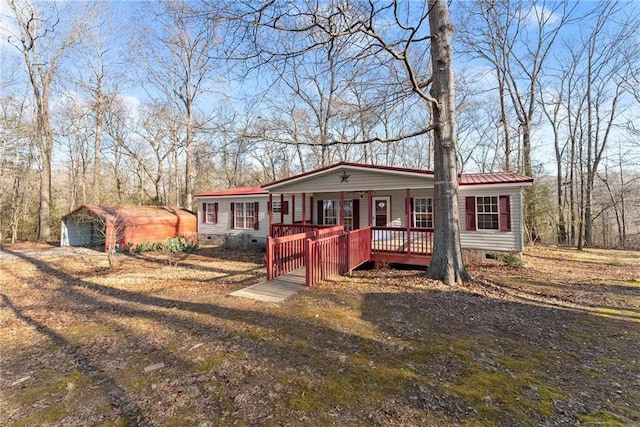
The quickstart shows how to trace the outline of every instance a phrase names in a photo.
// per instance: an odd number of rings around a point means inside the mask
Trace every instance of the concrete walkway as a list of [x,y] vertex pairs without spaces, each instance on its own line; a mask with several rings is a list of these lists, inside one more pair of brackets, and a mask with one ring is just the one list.
[[303,267],[292,272],[268,281],[263,282],[228,294],[234,296],[248,298],[261,301],[270,302],[281,302],[290,296],[305,288],[306,269]]

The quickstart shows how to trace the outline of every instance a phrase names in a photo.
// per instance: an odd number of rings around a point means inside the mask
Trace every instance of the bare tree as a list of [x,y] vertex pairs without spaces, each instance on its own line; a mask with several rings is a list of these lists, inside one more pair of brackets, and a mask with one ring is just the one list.
[[[435,229],[433,260],[429,275],[450,285],[470,279],[462,260],[457,213],[457,144],[455,120],[455,98],[451,42],[453,30],[446,0],[431,0],[425,3],[373,2],[366,4],[344,4],[340,2],[299,4],[272,2],[263,7],[246,6],[242,16],[251,16],[258,31],[248,32],[253,38],[254,55],[265,61],[296,56],[322,46],[331,46],[345,38],[351,42],[350,59],[356,63],[363,58],[371,60],[373,65],[391,66],[397,97],[418,98],[425,107],[432,106],[433,112],[431,123],[423,124],[413,132],[388,138],[375,136],[369,140],[356,141],[357,144],[369,144],[376,141],[386,143],[420,135],[433,131],[435,187],[434,191]],[[286,53],[262,42],[269,37],[263,31],[286,32],[296,34],[312,33],[314,37],[311,45],[301,43]],[[347,142],[334,140],[326,145],[339,145]],[[431,72],[428,71],[429,57],[431,57]]]
[[57,34],[62,30],[59,12],[55,3],[39,4],[44,10],[39,10],[34,3],[27,0],[9,0],[9,6],[14,16],[19,33],[9,36],[9,43],[16,47],[22,55],[31,86],[35,108],[36,126],[35,140],[40,164],[40,201],[38,239],[49,240],[51,235],[51,224],[52,164],[54,140],[53,131],[50,120],[50,102],[52,83],[57,76],[59,62],[68,49],[80,39],[84,30],[83,26],[79,23],[62,35]]
[[32,140],[32,123],[27,117],[26,100],[9,96],[0,98],[0,186],[3,190],[0,194],[0,248],[4,239],[4,232],[8,226],[8,236],[11,243],[16,243],[20,230],[20,222],[26,215],[30,190],[29,182],[33,175],[31,172],[34,160]]
[[[193,208],[193,182],[194,178],[193,161],[194,144],[198,133],[206,122],[210,120],[213,111],[201,112],[198,118],[197,103],[204,95],[212,90],[212,80],[215,75],[218,65],[215,60],[213,52],[219,39],[217,20],[211,12],[206,20],[190,9],[188,2],[176,1],[152,5],[157,14],[153,28],[147,28],[147,37],[141,40],[142,44],[138,47],[144,61],[145,79],[158,89],[169,104],[178,111],[175,116],[181,119],[176,123],[175,142],[176,148],[181,147],[184,151],[184,206],[188,209]],[[156,93],[149,92],[151,97],[162,103]]]
[[[505,169],[510,170],[512,147],[507,111],[511,107],[516,113],[518,134],[521,138],[522,171],[525,175],[533,176],[534,172],[532,164],[531,149],[532,134],[538,107],[538,84],[553,47],[561,32],[573,20],[577,3],[566,0],[555,2],[546,1],[536,2],[525,0],[498,0],[487,3],[481,0],[461,3],[469,17],[463,39],[466,49],[475,57],[483,59],[494,68],[501,114],[504,136]],[[526,190],[525,205],[525,226],[531,240],[536,240],[535,210],[533,193],[534,189],[530,188]]]

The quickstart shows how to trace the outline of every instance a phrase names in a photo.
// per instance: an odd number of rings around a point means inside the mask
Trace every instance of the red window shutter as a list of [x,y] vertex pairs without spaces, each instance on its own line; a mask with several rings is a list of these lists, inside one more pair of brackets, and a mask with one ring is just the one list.
[[201,223],[206,223],[207,211],[207,204],[205,201],[202,205],[202,214]]
[[233,229],[235,228],[235,203],[231,201],[230,206],[231,213],[230,217],[231,221],[230,228]]
[[315,222],[319,225],[323,225],[324,224],[323,209],[323,200],[318,200],[317,203],[317,222]]
[[259,230],[259,202],[255,201],[257,202],[254,202],[254,227],[253,225],[254,230]]
[[361,228],[359,222],[360,216],[359,203],[359,199],[353,199],[352,201],[353,217],[353,230]]
[[475,196],[470,196],[465,198],[465,204],[466,208],[465,212],[466,222],[466,230],[476,230],[476,213]]
[[284,215],[287,215],[289,212],[289,202],[287,201],[283,201],[281,206],[281,210]]
[[218,222],[218,206],[219,206],[218,202],[215,202],[214,205],[214,223],[217,224]]
[[511,231],[511,225],[510,202],[510,195],[500,195],[499,198],[499,211],[500,231],[504,231],[507,232]]

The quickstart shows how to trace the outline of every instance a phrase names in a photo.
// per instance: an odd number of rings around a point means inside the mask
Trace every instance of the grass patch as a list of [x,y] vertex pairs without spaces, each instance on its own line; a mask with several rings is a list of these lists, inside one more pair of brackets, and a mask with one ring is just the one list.
[[62,403],[58,403],[46,407],[14,423],[7,425],[13,427],[25,427],[38,426],[53,425],[64,419],[68,414],[66,405]]
[[628,419],[625,420],[620,417],[606,411],[600,410],[595,412],[579,416],[579,419],[580,422],[585,425],[605,425],[609,427],[623,427],[631,425],[632,421]]
[[[4,388],[0,425],[53,425],[73,422],[80,425],[126,426],[139,422],[124,415],[139,409],[150,425],[289,425],[292,421],[312,425],[571,425],[583,424],[628,425],[638,421],[640,362],[638,355],[640,298],[634,292],[640,284],[639,254],[597,251],[583,255],[571,250],[538,247],[526,250],[524,268],[515,269],[496,264],[468,267],[477,281],[453,289],[425,279],[422,271],[355,271],[351,278],[329,280],[278,305],[225,297],[229,291],[263,278],[262,254],[254,261],[228,260],[207,250],[192,254],[181,268],[170,268],[146,257],[127,257],[119,268],[87,275],[88,254],[79,261],[57,249],[51,258],[39,254],[1,261],[0,271],[20,272],[2,283],[5,304],[0,312],[0,343],[9,348],[0,357],[9,383],[29,376],[29,380]],[[144,373],[145,366],[164,361],[166,368]],[[94,290],[77,287],[78,280],[99,286]],[[65,340],[52,341],[45,331],[53,331]],[[626,286],[608,286],[623,280]]]
[[85,387],[92,383],[93,379],[79,372],[74,372],[67,374],[60,373],[50,370],[43,370],[38,373],[36,379],[37,385],[32,386],[11,398],[12,402],[18,404],[31,405],[63,392],[72,384],[73,389]]

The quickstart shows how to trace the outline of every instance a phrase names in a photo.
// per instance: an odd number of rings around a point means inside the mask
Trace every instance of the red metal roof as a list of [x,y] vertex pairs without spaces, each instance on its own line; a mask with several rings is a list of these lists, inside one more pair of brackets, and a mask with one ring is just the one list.
[[264,188],[257,186],[252,187],[241,187],[215,191],[198,193],[193,196],[197,197],[218,196],[224,196],[247,195],[264,195],[268,194],[268,190],[262,189]]
[[461,174],[459,180],[459,185],[469,185],[492,184],[528,183],[533,182],[533,178],[512,172],[487,172],[485,173],[469,173]]
[[[511,172],[488,172],[484,173],[467,173],[459,175],[459,185],[495,184],[514,183],[528,183],[533,182],[533,178]],[[296,180],[302,177],[318,173],[343,166],[369,169],[378,170],[393,171],[433,176],[434,171],[418,169],[364,164],[344,162],[340,162],[335,164],[310,171],[290,177],[275,181],[263,186],[268,187],[286,182],[292,180]]]
[[[433,171],[411,168],[407,168],[364,164],[345,162],[341,162],[327,166],[268,183],[261,187],[243,187],[199,193],[194,197],[221,196],[260,195],[265,195],[270,192],[263,187],[268,187],[294,180],[344,166],[352,168],[366,169],[417,174],[422,175],[433,176]],[[459,175],[459,185],[506,184],[515,184],[520,183],[524,184],[533,182],[533,178],[511,172],[487,172],[485,173],[467,173]]]

